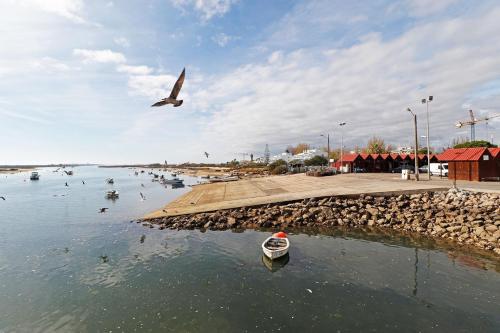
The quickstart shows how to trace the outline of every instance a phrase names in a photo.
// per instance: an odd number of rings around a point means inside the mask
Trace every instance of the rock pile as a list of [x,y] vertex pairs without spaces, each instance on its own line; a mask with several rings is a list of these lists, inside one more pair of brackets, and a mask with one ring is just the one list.
[[450,239],[463,244],[471,245],[487,250],[491,250],[500,255],[500,195],[492,193],[480,193],[456,190],[452,189],[446,192],[428,192],[419,194],[375,197],[367,195],[356,197],[337,197],[315,198],[286,203],[271,204],[187,215],[161,218],[140,222],[147,226],[158,225],[160,229],[203,229],[220,230],[240,228],[274,228],[278,229],[313,227],[334,227],[338,226],[351,227],[374,226],[416,232],[438,238]]

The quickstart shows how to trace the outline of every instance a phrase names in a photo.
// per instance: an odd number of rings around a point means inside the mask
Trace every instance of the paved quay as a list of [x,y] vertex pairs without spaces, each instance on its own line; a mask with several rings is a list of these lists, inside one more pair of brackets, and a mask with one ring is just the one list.
[[[418,182],[402,180],[399,174],[348,174],[325,177],[313,177],[303,174],[289,175],[247,179],[234,182],[207,184],[196,186],[189,192],[171,202],[161,209],[146,215],[145,219],[214,211],[217,210],[299,200],[307,198],[331,196],[344,196],[365,194],[378,195],[406,194],[427,191],[445,191],[454,185],[451,181],[435,177],[430,181],[425,179]],[[460,188],[479,191],[500,193],[500,182],[463,182],[457,181],[456,186]],[[427,178],[424,174],[422,178]]]

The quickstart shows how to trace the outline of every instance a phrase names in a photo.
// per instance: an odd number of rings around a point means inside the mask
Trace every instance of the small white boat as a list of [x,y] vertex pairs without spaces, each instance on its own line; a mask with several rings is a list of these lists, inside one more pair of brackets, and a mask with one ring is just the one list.
[[279,232],[266,239],[262,244],[262,248],[264,253],[269,259],[273,260],[281,257],[287,254],[289,249],[290,243],[285,233],[283,232]]
[[173,177],[175,178],[165,180],[164,183],[165,184],[173,184],[171,185],[175,184],[178,185],[176,184],[181,184],[183,183],[183,179],[180,179],[176,177]]
[[35,171],[34,171],[31,173],[30,180],[39,180],[39,173]]
[[210,178],[209,181],[211,183],[222,182],[226,182],[235,181],[239,180],[239,177],[235,176],[224,176],[226,177],[222,177]]
[[111,199],[115,199],[119,198],[119,194],[118,191],[114,190],[110,190],[112,191],[107,191],[106,194],[106,198]]

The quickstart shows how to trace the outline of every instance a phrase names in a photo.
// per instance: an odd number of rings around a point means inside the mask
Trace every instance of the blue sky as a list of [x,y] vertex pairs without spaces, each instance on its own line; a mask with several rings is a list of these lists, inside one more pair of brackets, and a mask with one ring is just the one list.
[[[467,118],[467,108],[473,108],[479,117],[500,111],[500,5],[497,1],[429,0],[374,1],[206,0],[96,1],[76,0],[7,0],[0,3],[0,164],[67,162],[119,163],[205,161],[204,150],[211,153],[210,162],[231,160],[244,152],[262,156],[266,142],[273,152],[282,152],[288,144],[306,142],[314,146],[324,145],[319,134],[331,132],[333,148],[340,144],[339,121],[347,122],[344,132],[346,146],[363,145],[371,135],[381,136],[390,144],[408,146],[412,138],[412,122],[406,108],[411,107],[419,115],[419,134],[425,134],[425,109],[418,101],[431,94],[436,97],[431,106],[431,144],[436,147],[447,146],[453,138],[468,135],[468,129],[456,130],[455,121]],[[185,99],[182,108],[149,108],[156,100],[167,95],[184,66],[187,72],[185,84],[179,98]],[[475,136],[500,142],[500,118],[477,127]]]

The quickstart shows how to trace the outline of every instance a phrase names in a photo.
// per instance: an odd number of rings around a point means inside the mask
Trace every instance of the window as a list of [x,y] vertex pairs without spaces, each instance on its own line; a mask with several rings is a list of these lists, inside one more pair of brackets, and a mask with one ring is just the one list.
[[487,161],[488,159],[489,161],[489,155],[483,155],[483,160]]

